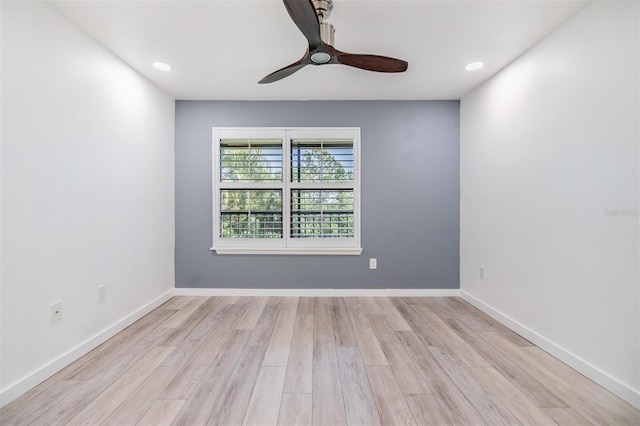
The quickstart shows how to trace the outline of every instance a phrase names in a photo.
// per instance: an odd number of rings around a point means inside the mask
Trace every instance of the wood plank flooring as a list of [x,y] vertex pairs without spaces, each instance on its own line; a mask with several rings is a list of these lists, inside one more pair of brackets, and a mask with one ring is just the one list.
[[364,425],[640,425],[639,411],[459,298],[383,298],[211,297],[176,297],[16,400],[0,410],[0,424],[5,425],[252,425],[312,425],[317,426]]

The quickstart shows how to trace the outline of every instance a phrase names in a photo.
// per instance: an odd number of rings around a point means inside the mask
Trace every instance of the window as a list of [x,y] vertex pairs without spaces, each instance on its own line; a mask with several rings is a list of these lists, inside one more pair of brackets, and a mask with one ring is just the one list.
[[360,254],[360,229],[359,146],[360,132],[358,128],[299,128],[285,129],[263,128],[213,128],[213,201],[214,221],[213,250],[221,254]]

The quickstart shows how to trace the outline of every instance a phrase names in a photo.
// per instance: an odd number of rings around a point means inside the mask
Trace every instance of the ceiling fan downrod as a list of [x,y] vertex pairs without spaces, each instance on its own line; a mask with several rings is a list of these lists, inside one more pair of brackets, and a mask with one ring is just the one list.
[[333,0],[312,0],[313,5],[317,14],[320,26],[320,35],[323,42],[333,47],[334,41],[335,30],[332,24],[326,22],[330,15],[333,8]]

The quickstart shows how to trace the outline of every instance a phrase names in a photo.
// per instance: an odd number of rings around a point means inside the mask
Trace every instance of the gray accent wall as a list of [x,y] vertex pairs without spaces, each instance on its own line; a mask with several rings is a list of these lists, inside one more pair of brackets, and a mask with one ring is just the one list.
[[[372,288],[427,289],[459,289],[459,101],[286,101],[270,102],[236,101],[176,101],[175,145],[176,205],[176,288],[325,288],[348,289]],[[212,244],[212,127],[361,127],[361,184],[362,256],[251,255],[218,255],[210,249]],[[378,270],[369,270],[369,260],[373,257],[378,259]]]

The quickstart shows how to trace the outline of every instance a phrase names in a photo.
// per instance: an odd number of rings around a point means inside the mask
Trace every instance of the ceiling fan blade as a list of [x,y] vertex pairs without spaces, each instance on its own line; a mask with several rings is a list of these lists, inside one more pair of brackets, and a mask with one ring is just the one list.
[[282,79],[296,72],[305,66],[311,63],[307,53],[301,60],[296,62],[274,72],[268,75],[258,82],[260,84],[265,84],[274,82]]
[[322,45],[322,42],[320,34],[320,24],[315,9],[311,0],[283,0],[288,13],[296,25],[307,39],[312,50]]
[[327,46],[337,62],[346,65],[365,70],[388,73],[395,73],[407,71],[408,63],[402,60],[383,56],[363,54],[352,54],[338,51],[334,48]]

